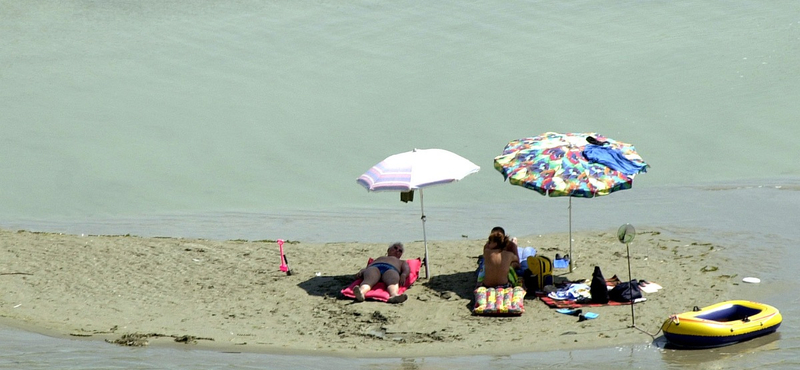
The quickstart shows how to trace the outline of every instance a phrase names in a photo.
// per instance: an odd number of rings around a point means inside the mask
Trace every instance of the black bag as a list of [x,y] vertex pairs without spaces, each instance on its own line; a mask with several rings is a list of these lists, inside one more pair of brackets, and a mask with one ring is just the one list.
[[608,303],[609,299],[609,291],[607,287],[606,282],[599,267],[600,266],[595,266],[591,282],[590,289],[591,299],[593,303],[599,303],[604,304]]
[[640,289],[638,280],[634,279],[629,282],[622,282],[615,286],[612,290],[608,292],[610,299],[619,302],[630,302],[638,298],[642,298],[642,294]]

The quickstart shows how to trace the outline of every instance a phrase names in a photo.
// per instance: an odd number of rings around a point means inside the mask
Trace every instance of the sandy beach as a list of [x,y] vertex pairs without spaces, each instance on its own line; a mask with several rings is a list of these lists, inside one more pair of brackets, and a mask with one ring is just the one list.
[[[471,305],[477,259],[484,239],[429,241],[431,278],[421,278],[408,290],[409,300],[397,305],[368,301],[359,304],[338,295],[370,257],[384,255],[391,240],[381,244],[349,242],[310,244],[288,240],[284,246],[293,274],[288,276],[279,270],[279,251],[275,241],[214,240],[122,236],[72,235],[0,229],[0,276],[3,288],[0,297],[0,316],[6,324],[53,336],[131,344],[190,346],[194,348],[239,352],[315,354],[364,357],[441,356],[479,354],[502,354],[601,347],[652,342],[652,336],[631,328],[631,306],[613,306],[590,308],[599,318],[580,322],[574,317],[557,313],[536,298],[525,300],[526,313],[518,317],[473,317]],[[656,293],[645,293],[646,302],[635,305],[637,326],[654,335],[669,314],[690,310],[693,305],[729,299],[731,288],[742,280],[726,269],[725,247],[702,241],[676,240],[655,229],[640,230],[632,245],[631,264],[633,277],[655,282],[664,287]],[[590,279],[594,266],[600,266],[606,278],[616,275],[625,280],[628,275],[625,245],[618,242],[615,229],[573,234],[576,271],[556,269],[554,274],[566,280]],[[549,257],[567,249],[568,237],[564,234],[518,236],[520,246],[532,246]],[[424,247],[421,241],[406,241],[406,258],[423,257]]]

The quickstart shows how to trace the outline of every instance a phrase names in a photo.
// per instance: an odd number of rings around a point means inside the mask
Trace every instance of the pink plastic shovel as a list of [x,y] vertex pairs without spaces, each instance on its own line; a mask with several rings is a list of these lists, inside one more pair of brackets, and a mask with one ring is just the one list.
[[281,260],[280,271],[287,273],[287,276],[291,274],[290,270],[288,266],[288,261],[284,253],[283,247],[284,241],[285,240],[279,239],[278,238],[277,242],[279,246]]

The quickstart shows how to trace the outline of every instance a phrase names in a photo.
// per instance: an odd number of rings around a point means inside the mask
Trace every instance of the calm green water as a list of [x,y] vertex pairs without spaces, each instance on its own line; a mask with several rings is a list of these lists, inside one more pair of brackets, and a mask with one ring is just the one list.
[[[551,131],[594,132],[634,144],[652,169],[636,178],[634,189],[598,199],[573,201],[573,230],[612,229],[626,222],[736,246],[733,255],[780,255],[750,265],[764,281],[758,297],[787,308],[780,338],[700,355],[663,351],[651,345],[606,349],[603,363],[591,364],[598,351],[536,354],[537,365],[610,368],[620,360],[632,368],[796,368],[799,336],[791,314],[797,302],[779,294],[778,281],[795,281],[787,261],[799,257],[792,247],[800,238],[793,223],[800,200],[800,153],[797,103],[800,99],[800,3],[791,1],[673,2],[618,1],[530,2],[358,2],[0,1],[0,128],[0,227],[64,232],[318,241],[360,240],[371,241],[421,240],[420,203],[399,203],[397,194],[368,194],[354,179],[386,156],[416,148],[450,149],[480,165],[482,170],[458,183],[425,190],[428,240],[459,238],[501,224],[516,235],[568,231],[567,199],[547,198],[503,182],[491,163],[510,140]],[[304,358],[117,349],[82,342],[58,341],[10,331],[0,346],[0,368],[261,368],[268,362],[279,368],[351,367],[351,362]],[[501,359],[469,358],[356,361],[359,368],[470,368],[499,362],[511,368],[531,368],[531,360],[524,355]]]

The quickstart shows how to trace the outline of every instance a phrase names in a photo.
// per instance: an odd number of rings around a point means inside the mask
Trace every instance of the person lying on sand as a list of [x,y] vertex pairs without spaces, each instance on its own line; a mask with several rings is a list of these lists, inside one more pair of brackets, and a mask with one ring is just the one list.
[[356,301],[361,302],[365,300],[366,293],[370,291],[375,284],[382,280],[386,284],[388,292],[390,296],[388,303],[401,303],[407,300],[407,296],[403,294],[398,295],[398,289],[400,284],[404,284],[410,272],[410,268],[407,262],[400,259],[404,251],[403,243],[397,242],[390,245],[387,251],[387,256],[382,256],[377,258],[368,266],[357,273],[355,278],[363,278],[361,285],[354,289]]
[[482,282],[483,286],[488,287],[505,286],[509,284],[509,270],[515,266],[519,267],[519,257],[516,251],[516,243],[514,243],[514,252],[509,246],[511,242],[505,234],[502,228],[496,227],[492,231],[484,248],[483,258],[484,268],[484,277]]

